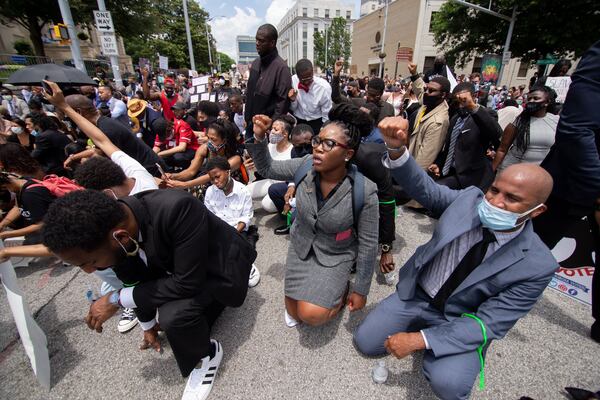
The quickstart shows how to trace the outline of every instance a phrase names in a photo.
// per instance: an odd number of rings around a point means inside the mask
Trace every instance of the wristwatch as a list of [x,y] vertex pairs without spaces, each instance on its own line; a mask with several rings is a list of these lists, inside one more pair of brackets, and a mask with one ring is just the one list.
[[120,295],[118,289],[117,291],[113,291],[109,297],[109,302],[113,305],[120,306],[119,302],[120,298]]
[[379,246],[381,247],[381,252],[384,254],[389,253],[392,249],[392,244],[387,244],[383,243]]

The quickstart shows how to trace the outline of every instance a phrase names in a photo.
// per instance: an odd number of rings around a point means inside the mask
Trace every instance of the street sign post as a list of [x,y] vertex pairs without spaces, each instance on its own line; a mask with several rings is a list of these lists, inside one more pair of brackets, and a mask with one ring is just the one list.
[[94,10],[94,15],[96,27],[100,33],[104,33],[109,32],[114,33],[114,25],[112,19],[111,13],[108,11],[104,11]]
[[503,54],[502,61],[502,65],[508,65],[512,56],[511,52],[509,51],[505,51]]

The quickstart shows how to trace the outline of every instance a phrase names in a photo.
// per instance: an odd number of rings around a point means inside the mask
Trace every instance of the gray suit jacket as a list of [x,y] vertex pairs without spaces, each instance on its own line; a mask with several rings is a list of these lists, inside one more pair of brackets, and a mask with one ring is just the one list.
[[[347,178],[324,206],[318,211],[314,177],[314,171],[311,171],[296,190],[297,215],[290,232],[290,237],[297,255],[300,259],[306,259],[312,247],[320,264],[327,267],[334,267],[341,263],[357,260],[357,275],[353,291],[366,296],[369,292],[373,271],[377,256],[379,214],[378,207],[377,186],[365,176],[364,205],[358,220],[358,232],[354,231],[352,209],[352,186]],[[254,144],[245,144],[259,173],[267,178],[285,181],[293,181],[295,172],[310,156],[282,161],[271,160],[266,141]],[[351,234],[345,240],[336,240],[337,234],[352,229]]]
[[[473,313],[481,319],[486,327],[488,340],[502,338],[514,324],[532,308],[547,286],[558,266],[550,251],[533,231],[532,225],[529,220],[521,233],[489,257],[464,280],[448,299],[445,308],[445,316],[448,322],[423,330],[436,357],[476,350],[483,341],[481,329],[476,321],[470,318],[461,317],[462,313]],[[401,269],[397,292],[401,300],[409,300],[414,297],[419,275],[425,265],[448,244],[463,234],[481,224],[476,208],[484,194],[476,186],[457,191],[435,183],[410,157],[403,166],[392,170],[392,175],[410,196],[428,209],[441,216],[430,241],[420,247]]]
[[24,100],[17,97],[13,95],[13,100],[9,102],[3,99],[1,105],[11,112],[11,116],[20,118],[20,119],[24,120],[25,118],[30,112],[29,108],[27,104]]

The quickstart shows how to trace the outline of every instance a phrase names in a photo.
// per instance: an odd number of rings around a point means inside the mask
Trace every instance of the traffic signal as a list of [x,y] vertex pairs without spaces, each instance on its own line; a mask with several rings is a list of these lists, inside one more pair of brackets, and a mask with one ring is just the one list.
[[64,41],[69,40],[69,33],[66,25],[61,23],[60,23],[53,25],[53,39],[56,40]]

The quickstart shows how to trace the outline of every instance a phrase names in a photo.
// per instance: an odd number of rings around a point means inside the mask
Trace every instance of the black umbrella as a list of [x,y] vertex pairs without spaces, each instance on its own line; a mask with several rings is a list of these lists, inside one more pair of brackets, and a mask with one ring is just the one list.
[[26,86],[41,86],[41,81],[44,80],[55,82],[60,85],[78,86],[91,85],[97,86],[97,83],[93,80],[85,73],[75,68],[66,65],[48,64],[37,64],[28,66],[15,72],[9,77],[5,83],[17,86],[21,85]]

